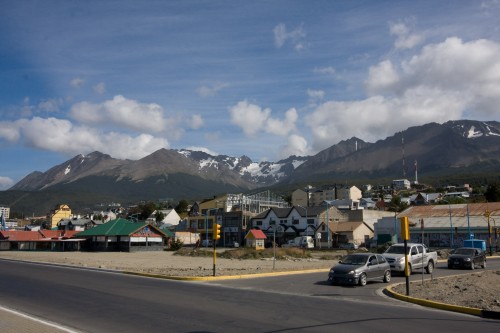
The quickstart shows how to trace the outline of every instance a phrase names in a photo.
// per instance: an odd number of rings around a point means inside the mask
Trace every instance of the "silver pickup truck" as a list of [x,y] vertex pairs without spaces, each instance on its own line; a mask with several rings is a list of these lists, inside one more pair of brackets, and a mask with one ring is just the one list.
[[[437,262],[437,252],[431,251],[423,244],[413,243],[407,243],[408,258],[409,270],[410,274],[416,269],[424,268],[428,274],[432,273]],[[390,265],[391,271],[404,273],[405,267],[405,260],[404,243],[399,243],[390,246],[382,255],[384,256]]]

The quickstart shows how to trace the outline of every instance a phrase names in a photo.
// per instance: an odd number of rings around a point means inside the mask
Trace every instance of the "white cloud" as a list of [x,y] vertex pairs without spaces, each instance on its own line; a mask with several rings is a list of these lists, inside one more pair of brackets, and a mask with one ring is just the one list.
[[11,178],[7,177],[0,176],[0,190],[5,190],[13,186],[15,182]]
[[379,93],[384,92],[388,90],[394,89],[394,85],[399,82],[399,76],[391,61],[389,60],[384,60],[378,64],[369,68],[369,77],[365,83],[367,87],[368,92],[373,93]]
[[190,146],[185,148],[186,150],[197,151],[203,152],[213,156],[217,156],[220,154],[216,152],[209,149],[205,147],[194,146]]
[[337,72],[336,71],[333,67],[329,66],[331,67],[316,68],[312,71],[315,73],[317,73],[327,75],[333,75]]
[[83,85],[85,81],[83,79],[79,78],[75,78],[70,81],[70,85],[75,88],[81,88]]
[[101,82],[99,83],[93,87],[94,92],[100,95],[104,94],[106,91],[105,83]]
[[208,97],[213,96],[222,89],[228,86],[228,84],[226,83],[217,82],[211,86],[204,86],[200,87],[197,89],[197,93],[202,97]]
[[489,120],[498,118],[500,101],[500,44],[486,40],[480,40],[465,42],[457,38],[449,38],[441,43],[427,45],[417,54],[395,65],[391,60],[384,60],[370,69],[366,84],[371,96],[365,99],[356,101],[329,101],[318,106],[305,120],[313,135],[313,149],[319,151],[353,135],[370,142],[392,135],[396,132],[407,128],[432,122],[444,122],[450,120],[467,118],[472,109],[475,120]]
[[141,132],[159,132],[165,129],[167,121],[163,116],[164,111],[160,105],[152,103],[148,104],[140,103],[134,100],[127,99],[121,95],[117,95],[112,99],[100,104],[94,104],[87,102],[81,102],[74,105],[71,110],[71,114],[73,118],[85,124],[95,124],[110,123],[121,126]]
[[241,102],[230,108],[229,112],[231,117],[231,122],[241,128],[247,136],[252,136],[261,130],[271,134],[281,136],[285,136],[295,129],[295,124],[298,118],[297,110],[293,108],[288,110],[285,114],[285,119],[281,120],[276,118],[270,118],[271,110],[267,108],[263,109],[257,105],[248,103],[246,100]]
[[59,152],[66,154],[75,154],[92,152],[96,150],[110,155],[117,158],[124,158],[137,159],[148,155],[161,148],[168,148],[168,141],[162,138],[157,138],[147,134],[142,134],[134,136],[113,132],[102,133],[93,128],[89,128],[85,126],[75,126],[68,120],[53,118],[45,118],[35,117],[32,119],[22,119],[9,124],[11,128],[16,129],[17,132],[8,133],[5,135],[0,130],[0,137],[7,137],[14,141],[20,140],[27,146],[43,150]]
[[325,92],[322,90],[313,90],[309,89],[308,88],[307,93],[310,99],[318,100],[322,100],[324,98]]
[[242,128],[245,134],[250,136],[255,134],[259,131],[263,129],[270,114],[271,110],[267,108],[263,110],[258,105],[250,104],[246,100],[239,102],[234,106],[229,109],[231,120],[232,123]]
[[279,48],[283,47],[286,42],[289,41],[292,43],[294,49],[298,51],[302,50],[304,48],[303,39],[305,38],[306,34],[304,30],[302,25],[298,27],[292,31],[288,32],[286,28],[285,24],[281,23],[275,27],[273,31],[274,35],[274,42],[276,47]]
[[203,118],[198,114],[194,115],[192,115],[189,124],[190,127],[195,130],[200,128],[203,126],[204,122]]
[[40,102],[38,105],[38,109],[42,111],[51,113],[53,112],[57,112],[59,111],[59,107],[63,104],[63,101],[60,99],[51,99]]
[[285,119],[283,120],[272,118],[267,119],[267,125],[265,130],[269,133],[275,135],[284,136],[288,135],[291,131],[295,130],[295,124],[298,118],[297,110],[293,108],[288,110],[285,114]]
[[308,146],[307,141],[304,137],[295,134],[291,134],[288,138],[286,146],[281,148],[280,153],[280,158],[286,158],[292,155],[301,156],[306,156],[310,154],[310,150]]
[[406,24],[402,22],[396,23],[390,23],[389,26],[390,34],[396,36],[395,47],[397,49],[410,49],[423,42],[424,38],[423,36],[415,33],[411,33],[410,29]]
[[18,141],[20,137],[20,133],[19,122],[12,122],[2,121],[4,122],[0,122],[0,138],[2,138],[10,142],[14,142]]

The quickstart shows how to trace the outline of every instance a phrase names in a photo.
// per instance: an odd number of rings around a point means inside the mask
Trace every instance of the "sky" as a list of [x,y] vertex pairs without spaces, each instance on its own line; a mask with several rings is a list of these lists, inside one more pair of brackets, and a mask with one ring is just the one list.
[[99,0],[75,1],[53,0],[0,1],[0,190],[8,189],[33,171],[45,171],[77,155],[98,151],[120,159],[140,159],[161,148],[201,150],[214,155],[247,156],[254,161],[278,161],[291,155],[310,156],[353,136],[371,143],[413,126],[464,119],[491,121],[500,121],[500,0],[341,1],[283,1]]

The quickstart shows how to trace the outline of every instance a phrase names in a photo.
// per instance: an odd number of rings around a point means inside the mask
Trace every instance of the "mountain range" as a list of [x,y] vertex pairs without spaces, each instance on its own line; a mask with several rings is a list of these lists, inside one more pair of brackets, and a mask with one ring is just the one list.
[[[223,193],[236,193],[257,191],[263,188],[270,188],[279,192],[308,184],[337,183],[361,184],[386,182],[401,178],[430,182],[440,180],[455,179],[469,182],[486,177],[497,177],[500,173],[500,123],[492,121],[459,120],[442,124],[432,123],[413,127],[371,144],[355,137],[339,142],[313,156],[292,156],[276,162],[254,162],[246,156],[234,157],[223,155],[214,156],[200,151],[161,149],[139,160],[120,160],[99,152],[77,156],[44,172],[35,171],[24,178],[7,191],[0,192],[0,201],[9,204],[12,210],[25,212],[49,209],[61,202],[67,202],[77,208],[83,208],[99,202],[136,202],[140,200],[179,199],[197,200]],[[49,200],[54,202],[40,204]]]

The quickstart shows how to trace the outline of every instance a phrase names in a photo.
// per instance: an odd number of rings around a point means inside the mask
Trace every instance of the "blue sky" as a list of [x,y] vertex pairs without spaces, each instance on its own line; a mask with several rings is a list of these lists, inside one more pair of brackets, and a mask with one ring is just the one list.
[[99,151],[121,159],[139,159],[161,148],[202,150],[210,153],[234,156],[248,155],[254,161],[274,161],[293,155],[312,155],[354,135],[371,143],[412,126],[458,119],[500,120],[500,0],[471,1],[278,1],[93,1],[14,1],[0,0],[0,144],[2,159],[0,166],[0,189],[6,189],[33,171],[44,171],[76,155]]

